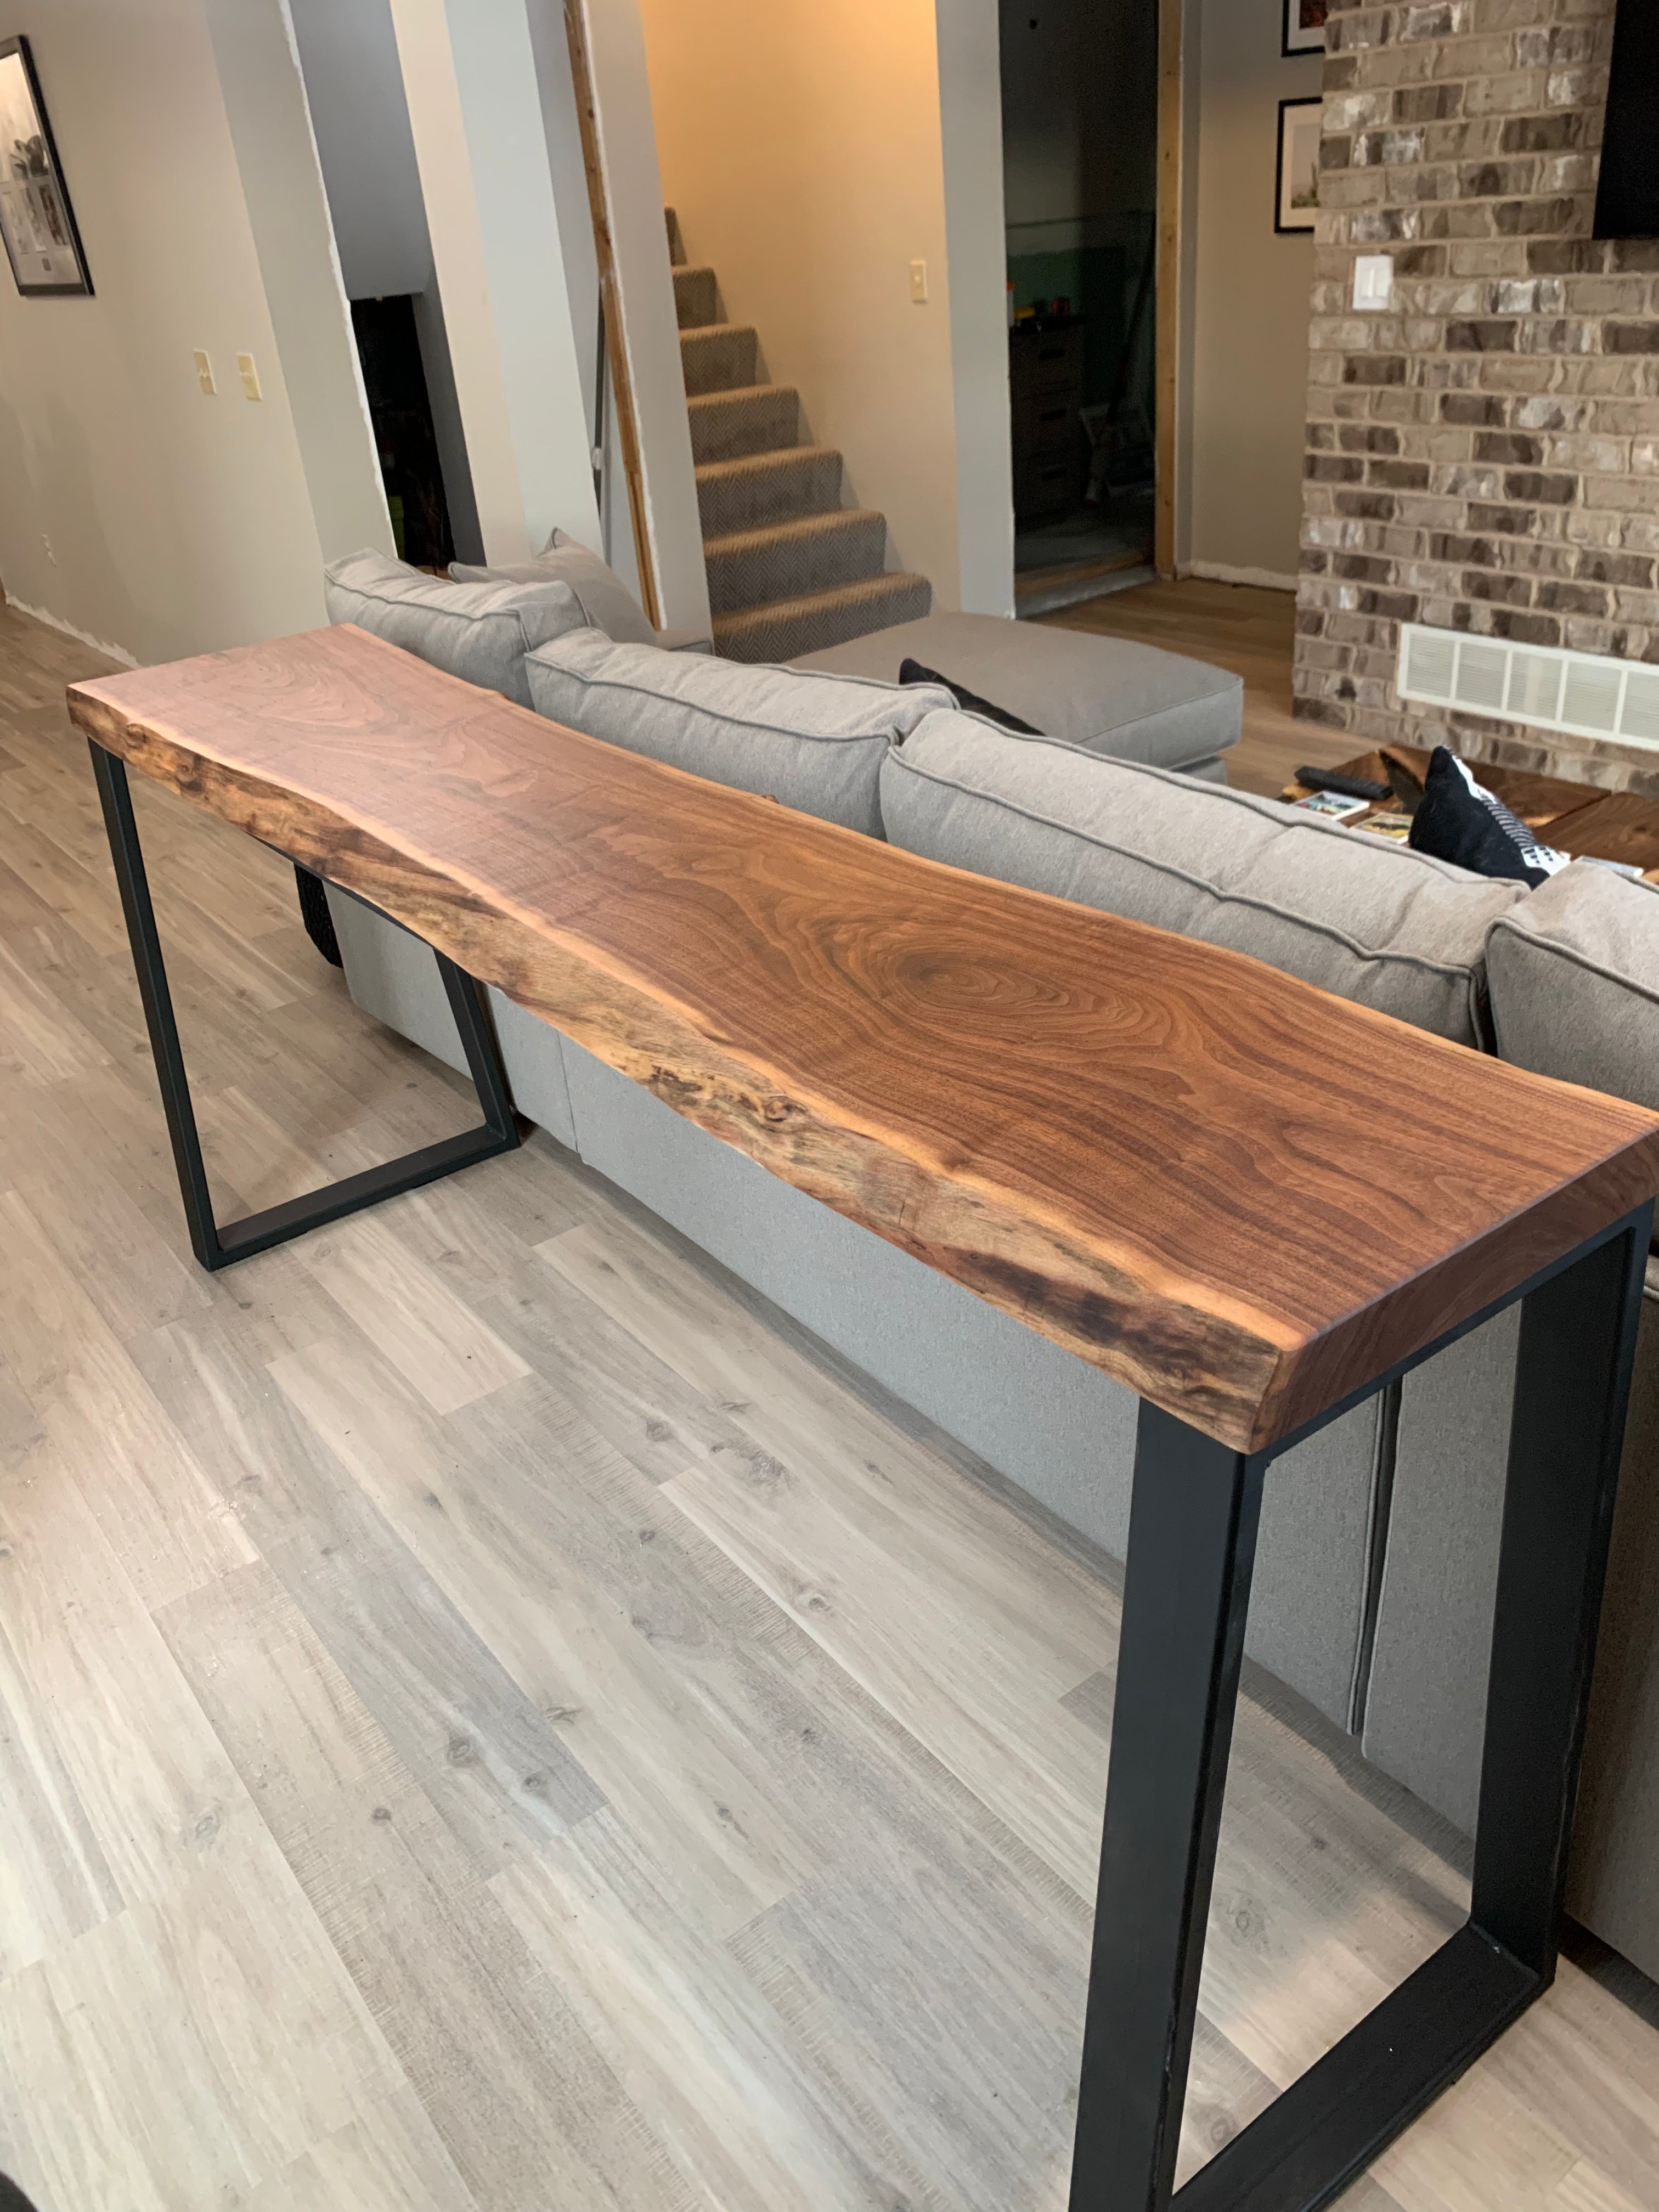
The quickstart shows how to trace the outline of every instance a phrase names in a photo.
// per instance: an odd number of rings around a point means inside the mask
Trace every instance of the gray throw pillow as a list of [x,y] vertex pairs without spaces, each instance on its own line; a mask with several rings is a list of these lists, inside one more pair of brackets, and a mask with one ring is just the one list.
[[1505,1060],[1536,1073],[1595,1089],[1659,1110],[1659,894],[1653,886],[1580,860],[1558,872],[1528,897],[1498,917],[1488,938],[1487,957],[1498,1051]]
[[1485,955],[1489,927],[1526,897],[1522,885],[1487,881],[1363,832],[1320,822],[1277,802],[1045,738],[1009,735],[975,718],[951,711],[930,714],[882,766],[879,800],[889,840],[928,857],[1243,952],[1328,991],[1469,1046],[1490,1044]]
[[949,694],[927,686],[902,687],[763,665],[747,665],[610,641],[587,628],[551,642],[525,662],[534,706],[550,720],[720,783],[777,799],[787,806],[878,836],[882,834],[878,789],[883,757],[929,711],[949,702]]
[[586,623],[617,642],[658,643],[657,635],[622,580],[596,552],[563,532],[555,530],[541,554],[530,562],[493,567],[451,563],[451,579],[465,583],[486,582],[526,584],[550,581],[562,582],[574,592]]
[[331,623],[351,623],[416,654],[436,667],[527,706],[531,702],[524,670],[525,654],[537,645],[585,625],[581,607],[568,586],[544,578],[533,585],[461,583],[432,576],[370,549],[330,564],[325,572],[325,603]]

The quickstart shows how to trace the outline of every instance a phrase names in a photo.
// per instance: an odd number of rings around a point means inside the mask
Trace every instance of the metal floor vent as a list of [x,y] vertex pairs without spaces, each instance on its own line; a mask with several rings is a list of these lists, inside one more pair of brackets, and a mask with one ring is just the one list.
[[1408,623],[1401,631],[1397,689],[1402,697],[1556,731],[1659,750],[1659,667],[1559,648],[1517,644]]

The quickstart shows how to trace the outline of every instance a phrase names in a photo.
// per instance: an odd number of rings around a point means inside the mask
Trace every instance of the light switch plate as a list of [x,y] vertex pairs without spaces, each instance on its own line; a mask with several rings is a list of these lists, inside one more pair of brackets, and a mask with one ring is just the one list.
[[205,350],[197,349],[192,356],[199,391],[204,395],[212,396],[216,393],[216,388],[210,356]]
[[1358,312],[1385,312],[1393,303],[1393,259],[1389,255],[1361,255],[1355,260],[1352,300],[1352,308]]
[[243,352],[237,355],[237,366],[245,397],[252,402],[262,399],[262,392],[254,357],[249,353]]
[[928,298],[927,266],[926,259],[914,259],[909,265],[910,296],[914,304],[927,304]]

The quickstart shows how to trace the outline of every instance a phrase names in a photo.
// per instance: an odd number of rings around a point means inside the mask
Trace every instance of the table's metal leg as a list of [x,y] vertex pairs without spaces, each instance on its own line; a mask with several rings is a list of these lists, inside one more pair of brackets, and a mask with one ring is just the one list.
[[225,1225],[216,1219],[124,763],[94,742],[88,744],[126,923],[194,1255],[205,1269],[215,1270],[390,1196],[411,1189],[516,1146],[521,1139],[483,996],[476,981],[434,951],[484,1116],[483,1125]]
[[1577,1780],[1647,1256],[1645,1219],[1592,1251],[1527,1298],[1522,1308],[1495,1612],[1470,1924],[1547,1983],[1553,1978]]
[[1554,1972],[1574,1803],[1652,1212],[1647,1206],[1524,1300],[1500,1559],[1470,1921],[1171,2198],[1171,2193],[1264,1462],[1237,1458],[1167,1416],[1142,1407],[1099,1897],[1079,2096],[1071,2212],[1316,2212],[1329,2203],[1549,1984]]
[[1072,2212],[1141,2212],[1169,2203],[1194,2023],[1207,1913],[1242,1657],[1265,1460],[1242,1457],[1148,1403],[1140,1408],[1091,1972],[1085,2024],[1071,2197]]

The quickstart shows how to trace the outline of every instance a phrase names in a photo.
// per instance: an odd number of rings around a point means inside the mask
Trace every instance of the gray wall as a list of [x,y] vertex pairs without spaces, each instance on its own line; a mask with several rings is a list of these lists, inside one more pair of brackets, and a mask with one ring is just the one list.
[[1198,68],[1198,169],[1193,343],[1190,562],[1195,571],[1235,580],[1294,582],[1298,563],[1314,240],[1311,235],[1279,235],[1274,228],[1279,102],[1320,94],[1322,57],[1281,57],[1283,0],[1203,0]]

